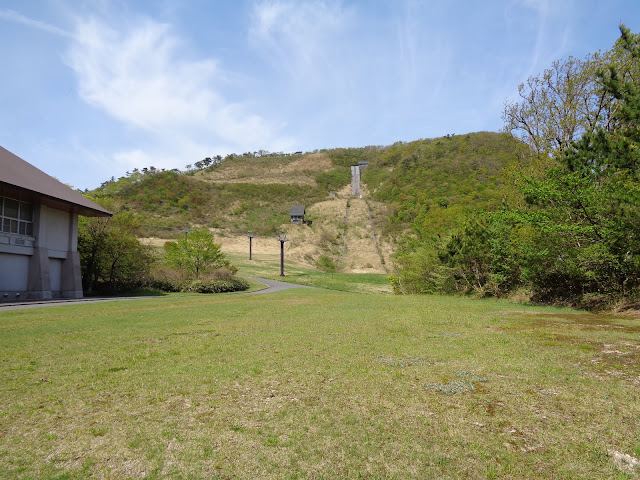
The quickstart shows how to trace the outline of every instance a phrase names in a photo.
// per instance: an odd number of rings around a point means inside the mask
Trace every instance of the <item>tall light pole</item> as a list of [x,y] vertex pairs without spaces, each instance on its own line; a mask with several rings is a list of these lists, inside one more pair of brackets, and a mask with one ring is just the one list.
[[254,235],[252,231],[248,231],[248,233],[247,235],[249,239],[249,260],[253,259],[252,258],[252,238],[254,238]]
[[281,251],[280,274],[280,276],[284,277],[284,243],[290,241],[290,240],[286,238],[286,233],[285,231],[283,235],[281,232],[278,232],[278,236],[277,239],[280,243]]

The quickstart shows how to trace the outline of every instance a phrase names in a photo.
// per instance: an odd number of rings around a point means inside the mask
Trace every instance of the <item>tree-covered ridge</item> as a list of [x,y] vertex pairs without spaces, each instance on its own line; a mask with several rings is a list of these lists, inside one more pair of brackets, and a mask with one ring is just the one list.
[[[140,223],[143,235],[178,236],[180,228],[195,224],[215,227],[234,232],[254,231],[258,234],[271,234],[281,224],[287,222],[290,204],[311,205],[326,198],[329,192],[337,190],[350,183],[350,166],[364,161],[370,163],[363,176],[375,198],[393,207],[394,215],[384,227],[386,232],[402,232],[409,223],[427,221],[425,214],[433,207],[451,207],[449,214],[454,216],[456,206],[492,205],[500,202],[505,167],[516,160],[517,141],[503,134],[485,132],[404,143],[400,142],[388,147],[340,148],[309,154],[274,154],[259,152],[208,158],[181,171],[177,169],[166,171],[150,167],[128,172],[126,176],[105,182],[90,194],[98,198],[114,199],[141,216]],[[282,175],[296,163],[303,166]],[[276,183],[264,182],[277,174]]]
[[379,152],[370,162],[364,174],[364,180],[375,198],[393,206],[394,215],[391,220],[396,226],[411,225],[414,234],[421,236],[425,228],[433,229],[436,218],[448,217],[455,218],[464,210],[497,208],[508,195],[506,187],[513,168],[519,161],[518,151],[522,148],[521,143],[505,133],[480,132],[463,135],[453,135],[431,140],[423,140],[406,143],[397,143]]

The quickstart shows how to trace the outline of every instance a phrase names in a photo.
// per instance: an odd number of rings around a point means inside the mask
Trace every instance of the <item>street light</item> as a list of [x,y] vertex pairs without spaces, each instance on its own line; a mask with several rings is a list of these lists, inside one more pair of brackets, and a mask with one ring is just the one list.
[[286,238],[286,232],[284,232],[284,236],[281,232],[278,232],[278,236],[277,239],[280,243],[281,249],[281,255],[280,276],[284,276],[284,243],[290,241],[290,240]]
[[247,235],[249,239],[249,260],[253,259],[252,258],[252,238],[254,238],[254,234],[253,231],[248,231]]

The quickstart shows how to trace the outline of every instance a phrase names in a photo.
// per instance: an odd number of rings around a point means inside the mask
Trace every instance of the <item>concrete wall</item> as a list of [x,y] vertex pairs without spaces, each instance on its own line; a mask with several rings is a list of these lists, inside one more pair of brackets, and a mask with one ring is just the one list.
[[49,255],[59,258],[66,258],[66,253],[69,249],[70,241],[69,229],[71,218],[70,213],[43,206],[41,208],[41,223],[40,238],[44,240],[43,244],[49,249]]
[[360,166],[351,166],[351,196],[361,196],[360,173]]
[[56,258],[49,258],[49,273],[50,283],[52,295],[54,298],[62,296],[61,292],[62,288],[62,266],[63,260]]
[[81,298],[82,292],[79,257],[77,251],[77,230],[78,222],[76,213],[59,210],[34,203],[33,236],[0,233],[0,301],[22,299]]
[[0,300],[2,300],[3,292],[27,291],[28,275],[30,256],[24,255],[4,253],[0,253],[0,264],[2,268],[0,268]]

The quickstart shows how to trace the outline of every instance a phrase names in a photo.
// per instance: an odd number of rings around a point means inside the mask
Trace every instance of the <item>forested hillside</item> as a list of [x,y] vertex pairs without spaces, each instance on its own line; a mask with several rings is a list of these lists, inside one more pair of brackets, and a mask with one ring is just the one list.
[[522,144],[507,134],[481,132],[405,143],[399,142],[391,146],[325,150],[312,154],[255,156],[251,154],[233,155],[205,167],[186,170],[159,171],[150,167],[107,182],[89,194],[96,198],[108,198],[141,216],[141,235],[168,237],[179,235],[181,228],[196,224],[219,228],[232,233],[243,233],[250,229],[261,235],[270,235],[282,224],[287,222],[289,205],[300,204],[309,206],[327,198],[328,194],[350,184],[350,166],[362,161],[370,162],[362,177],[373,198],[388,205],[393,213],[387,218],[376,219],[384,233],[398,237],[419,223],[432,222],[435,212],[447,208],[447,214],[439,214],[440,222],[445,217],[453,217],[470,208],[490,208],[499,204],[507,194],[505,188],[510,167],[518,162],[517,150]]

